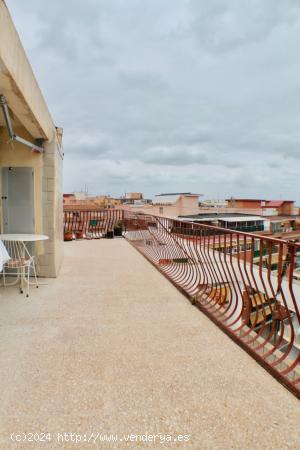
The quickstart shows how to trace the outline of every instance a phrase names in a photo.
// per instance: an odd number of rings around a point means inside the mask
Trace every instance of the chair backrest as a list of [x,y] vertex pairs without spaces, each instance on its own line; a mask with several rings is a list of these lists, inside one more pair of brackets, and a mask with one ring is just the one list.
[[19,260],[23,259],[26,260],[30,259],[30,253],[29,253],[27,248],[23,241],[14,241],[8,240],[10,241],[3,241],[3,245],[5,249],[7,255],[5,263],[12,260]]

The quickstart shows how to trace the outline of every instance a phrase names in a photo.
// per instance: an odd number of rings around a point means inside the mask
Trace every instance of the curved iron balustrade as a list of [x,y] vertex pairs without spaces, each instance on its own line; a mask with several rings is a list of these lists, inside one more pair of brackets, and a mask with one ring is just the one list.
[[125,237],[136,248],[197,306],[202,311],[274,376],[300,398],[300,283],[295,279],[300,250],[300,244],[249,233],[235,231],[212,226],[186,222],[160,217],[125,213],[126,232]]
[[217,227],[144,214],[137,214],[115,209],[99,209],[87,210],[68,206],[64,210],[65,232],[89,234],[93,237],[103,236],[121,224],[125,238],[144,256],[221,329],[253,357],[278,380],[300,398],[300,316],[299,312],[300,298],[300,273],[300,243]]

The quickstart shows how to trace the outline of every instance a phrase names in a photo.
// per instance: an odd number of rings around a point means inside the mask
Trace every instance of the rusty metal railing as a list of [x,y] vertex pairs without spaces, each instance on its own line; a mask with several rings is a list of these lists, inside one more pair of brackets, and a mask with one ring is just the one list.
[[99,237],[104,236],[113,231],[118,224],[122,227],[124,215],[124,211],[115,209],[90,209],[88,210],[79,208],[71,208],[69,207],[64,209],[64,233],[71,233],[78,237]]
[[300,281],[300,244],[296,243],[248,233],[234,231],[217,227],[184,222],[156,216],[126,213],[124,220],[127,240],[137,249],[198,307],[205,314],[274,376],[300,399]]

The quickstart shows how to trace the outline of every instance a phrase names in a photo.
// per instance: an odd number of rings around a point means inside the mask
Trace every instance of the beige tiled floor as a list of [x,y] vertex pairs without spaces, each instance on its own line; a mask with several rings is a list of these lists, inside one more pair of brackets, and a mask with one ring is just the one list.
[[[65,263],[59,278],[36,290],[32,289],[28,301],[14,289],[0,290],[1,408],[0,449],[93,449],[97,448],[214,449],[300,449],[300,402],[287,391],[195,308],[159,273],[123,239],[72,242],[65,244]],[[51,442],[13,444],[10,439],[11,433],[34,433],[50,433]],[[92,432],[97,442],[67,443],[57,442],[57,434],[66,432],[81,434],[81,439],[88,439]],[[156,435],[155,442],[125,442],[123,434]],[[96,434],[118,434],[119,441],[114,443],[100,443]],[[188,441],[163,442],[167,434],[173,438],[180,434],[190,436]]]

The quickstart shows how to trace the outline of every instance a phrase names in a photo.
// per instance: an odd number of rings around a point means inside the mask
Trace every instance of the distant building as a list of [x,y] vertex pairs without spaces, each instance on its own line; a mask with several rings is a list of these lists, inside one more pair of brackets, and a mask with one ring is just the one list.
[[198,203],[200,194],[194,194],[187,192],[189,193],[169,193],[156,195],[153,201],[152,214],[161,216],[170,217],[177,217],[183,215],[193,214],[197,214],[199,209]]
[[68,207],[84,207],[84,209],[93,208],[97,207],[100,208],[112,208],[117,206],[121,204],[121,200],[113,198],[109,196],[89,196],[85,193],[81,192],[79,193],[63,194],[63,202],[65,209]]
[[143,194],[139,192],[132,192],[130,193],[126,193],[125,195],[125,199],[130,200],[142,200],[143,198]]
[[137,201],[143,201],[143,194],[139,192],[132,192],[130,193],[126,193],[124,196],[120,197],[120,202],[123,204],[133,204]]
[[82,192],[73,192],[75,193],[63,194],[63,203],[66,204],[79,204],[82,202],[86,201],[88,197],[86,193]]
[[295,213],[294,201],[288,200],[271,200],[273,201],[262,199],[253,199],[235,198],[227,199],[228,204],[228,208],[234,208],[237,210],[252,211],[256,210],[260,214],[265,216],[284,215],[291,215]]
[[76,199],[75,200],[75,195],[72,193],[68,194],[67,193],[63,194],[63,202],[64,206],[66,204],[72,204],[74,203]]
[[263,204],[265,204],[266,200],[257,199],[253,199],[235,198],[231,198],[226,200],[228,203],[228,207],[230,208],[245,209],[261,209]]
[[269,229],[269,221],[263,217],[254,215],[247,215],[239,213],[232,213],[228,214],[224,213],[212,213],[210,214],[199,214],[193,215],[179,216],[179,219],[188,222],[192,222],[220,227],[237,231],[251,232],[255,232],[262,231]]
[[172,218],[176,218],[180,215],[189,214],[197,214],[199,210],[198,202],[199,200],[199,194],[194,194],[187,192],[189,193],[168,193],[156,195],[153,201],[143,199],[128,203],[128,202],[122,204],[122,208],[134,212],[157,215]]
[[272,234],[288,233],[292,233],[297,232],[300,238],[300,218],[297,214],[292,216],[279,216],[267,217],[270,222],[270,232],[272,232]]
[[262,205],[263,215],[269,216],[274,215],[292,215],[294,212],[294,201],[284,200],[274,200],[272,201],[267,201],[265,205]]
[[202,200],[199,202],[199,206],[202,208],[225,208],[228,206],[228,202],[229,201],[225,200],[205,199],[207,200]]
[[94,196],[96,197],[91,197],[91,203],[95,205],[107,208],[114,207],[115,207],[121,204],[121,203],[120,199],[115,198],[108,196]]

